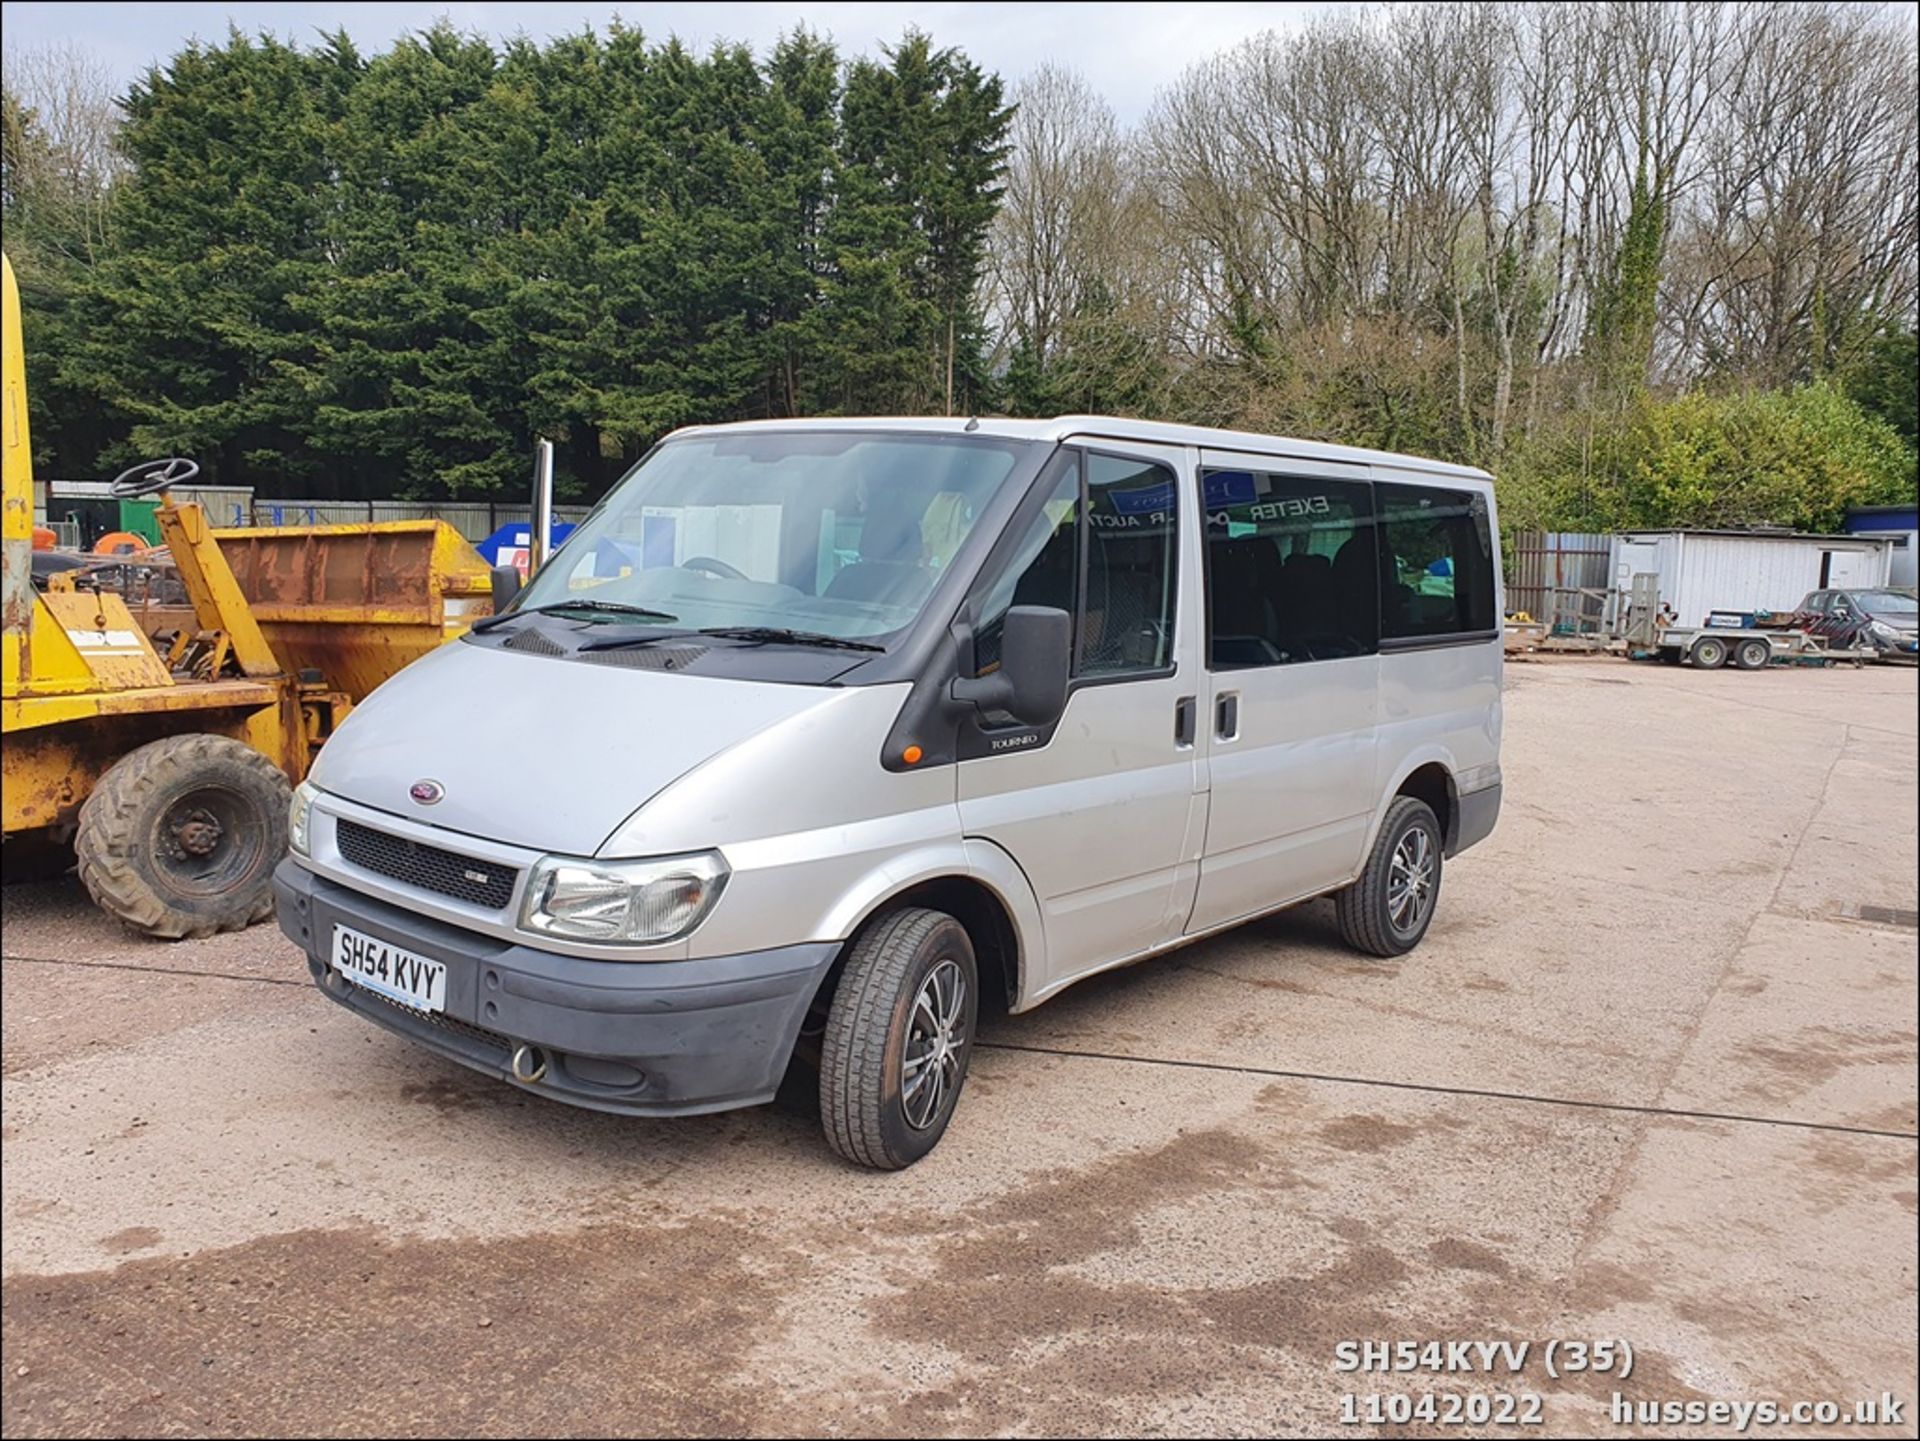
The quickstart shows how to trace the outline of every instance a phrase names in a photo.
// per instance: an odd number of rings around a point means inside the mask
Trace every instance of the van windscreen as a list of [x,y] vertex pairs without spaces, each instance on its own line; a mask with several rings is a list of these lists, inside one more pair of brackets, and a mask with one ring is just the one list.
[[689,437],[664,444],[624,478],[529,584],[518,609],[589,599],[672,615],[675,629],[769,626],[850,639],[882,638],[911,624],[994,494],[1004,484],[1030,443],[983,437],[874,432],[770,431]]

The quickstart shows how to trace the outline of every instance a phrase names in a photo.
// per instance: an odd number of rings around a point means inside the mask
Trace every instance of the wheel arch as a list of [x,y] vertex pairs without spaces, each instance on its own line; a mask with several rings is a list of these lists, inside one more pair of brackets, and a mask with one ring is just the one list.
[[1458,768],[1451,753],[1438,746],[1422,749],[1404,760],[1391,785],[1383,789],[1369,831],[1367,849],[1370,854],[1386,814],[1395,799],[1403,795],[1422,800],[1433,810],[1440,824],[1443,841],[1443,855],[1453,855],[1459,835],[1459,792],[1457,780]]
[[902,907],[921,906],[950,913],[964,926],[974,947],[984,989],[1009,1011],[1023,1010],[1030,977],[1036,973],[1039,909],[1023,874],[1007,853],[993,844],[969,841],[958,855],[948,854],[905,872],[890,867],[886,876],[858,889],[835,911],[829,933],[843,940],[839,954],[821,984],[820,995],[830,996],[853,941],[878,917]]

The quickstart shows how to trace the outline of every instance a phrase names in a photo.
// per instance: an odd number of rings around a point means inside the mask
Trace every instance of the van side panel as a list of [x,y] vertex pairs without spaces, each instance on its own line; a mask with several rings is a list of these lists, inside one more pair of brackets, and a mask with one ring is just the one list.
[[1381,655],[1380,659],[1380,717],[1377,733],[1378,808],[1374,825],[1406,777],[1425,763],[1436,762],[1445,767],[1459,794],[1477,791],[1499,782],[1502,641],[1496,640]]
[[[1370,830],[1375,795],[1375,715],[1379,658],[1371,655],[1307,664],[1213,674],[1214,701],[1205,714],[1211,728],[1209,762],[1213,793],[1201,879],[1188,931],[1197,932],[1344,884],[1357,870]],[[1220,703],[1238,697],[1238,733],[1229,738],[1216,733]]]
[[[1367,654],[1209,670],[1201,736],[1210,773],[1211,797],[1200,883],[1186,931],[1193,935],[1344,884],[1357,871],[1375,814],[1378,656]],[[1262,473],[1286,479],[1295,498],[1310,495],[1316,482],[1330,482],[1364,505],[1369,474],[1362,467],[1249,452],[1204,450],[1199,457],[1203,472]],[[1213,526],[1210,541],[1231,534]],[[1242,542],[1225,539],[1222,551]]]
[[[1461,814],[1455,817],[1459,843],[1472,845],[1491,827],[1499,796],[1504,644],[1500,634],[1489,637],[1409,649],[1385,648],[1381,656],[1377,768],[1379,800],[1374,829],[1406,776],[1429,762],[1441,764],[1449,775]],[[1492,559],[1493,613],[1496,628],[1505,612],[1503,569],[1498,552],[1499,528],[1492,483],[1485,480],[1454,479],[1376,465],[1374,480],[1478,493],[1485,502],[1489,532],[1495,547]]]

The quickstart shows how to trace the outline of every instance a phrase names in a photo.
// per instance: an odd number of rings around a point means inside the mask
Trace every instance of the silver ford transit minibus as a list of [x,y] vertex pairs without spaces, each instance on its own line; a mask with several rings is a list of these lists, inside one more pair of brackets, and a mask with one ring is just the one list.
[[1079,980],[1306,899],[1331,893],[1346,940],[1376,957],[1408,952],[1432,923],[1445,860],[1489,834],[1500,804],[1502,606],[1492,484],[1483,472],[1419,459],[1249,434],[1079,415],[1047,421],[831,420],[694,427],[655,446],[500,613],[381,686],[330,739],[293,803],[292,854],[275,876],[279,921],[329,998],[452,1059],[576,1106],[655,1117],[765,1103],[795,1064],[815,1075],[828,1141],[852,1162],[898,1169],[934,1147],[960,1098],[982,1005],[1025,1011]]

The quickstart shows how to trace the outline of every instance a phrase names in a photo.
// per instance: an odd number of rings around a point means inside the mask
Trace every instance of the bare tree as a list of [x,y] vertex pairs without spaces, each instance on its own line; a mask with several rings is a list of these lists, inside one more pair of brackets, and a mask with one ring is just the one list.
[[1053,359],[1068,318],[1085,297],[1088,282],[1117,263],[1116,219],[1123,204],[1119,138],[1111,108],[1074,72],[1047,64],[1029,75],[1014,91],[1016,110],[1002,204],[992,236],[990,273],[1003,331],[1024,343],[1041,365]]
[[1678,366],[1684,371],[1727,371],[1766,385],[1805,379],[1854,361],[1887,317],[1911,314],[1915,298],[1916,67],[1913,31],[1860,10],[1782,9],[1758,17],[1743,37],[1748,53],[1739,85],[1731,89],[1707,139],[1706,176],[1697,202],[1682,220],[1681,252],[1669,276],[1665,307]]
[[115,144],[121,119],[111,70],[90,51],[71,42],[4,53],[4,193],[7,215],[34,244],[46,244],[69,259],[91,264],[106,245],[110,195],[125,166]]
[[1249,320],[1281,312],[1285,266],[1282,240],[1260,200],[1246,160],[1244,136],[1227,112],[1272,37],[1264,36],[1186,72],[1158,96],[1135,151],[1147,190],[1162,220],[1157,229],[1184,308],[1173,322],[1181,352],[1194,360],[1218,353],[1244,352]]
[[1188,70],[1165,87],[1134,136],[1116,139],[1106,111],[1079,85],[1048,71],[1031,81],[998,249],[999,307],[1007,327],[1055,364],[1079,343],[1065,316],[1093,284],[1122,295],[1173,371],[1181,407],[1193,415],[1312,429],[1370,416],[1377,435],[1444,432],[1463,454],[1497,460],[1565,409],[1590,442],[1649,383],[1685,385],[1720,375],[1773,386],[1847,366],[1887,324],[1911,324],[1917,297],[1915,24],[1890,9],[1822,2],[1753,6],[1721,0],[1460,0],[1347,13],[1291,35],[1262,34]]

